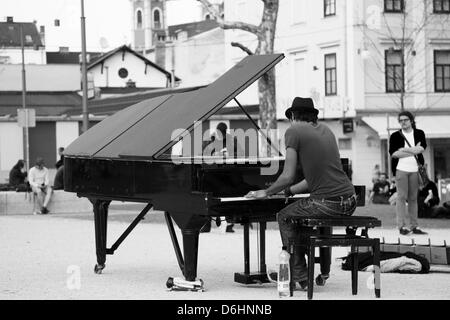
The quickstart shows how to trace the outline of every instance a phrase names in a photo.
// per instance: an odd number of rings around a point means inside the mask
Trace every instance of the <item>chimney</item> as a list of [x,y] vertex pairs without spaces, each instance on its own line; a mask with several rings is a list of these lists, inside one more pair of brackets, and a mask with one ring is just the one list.
[[8,16],[7,19],[7,23],[13,23],[14,21],[13,22],[13,17],[12,16]]
[[39,33],[42,45],[45,46],[45,26],[43,25],[40,26],[40,31]]

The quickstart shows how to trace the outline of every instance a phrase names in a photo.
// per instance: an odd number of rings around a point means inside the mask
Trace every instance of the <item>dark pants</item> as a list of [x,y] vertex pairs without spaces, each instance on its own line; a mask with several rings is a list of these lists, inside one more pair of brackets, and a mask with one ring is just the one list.
[[291,218],[312,216],[319,217],[341,217],[350,216],[354,213],[356,206],[356,195],[350,197],[346,197],[341,201],[331,201],[323,199],[317,199],[305,198],[297,201],[286,207],[277,214],[277,218],[281,235],[282,242],[284,246],[289,246],[290,243],[294,243],[294,256],[292,268],[292,279],[295,281],[302,281],[307,280],[307,267],[305,255],[307,251],[306,245],[308,237],[316,232],[310,227],[303,227],[291,222]]

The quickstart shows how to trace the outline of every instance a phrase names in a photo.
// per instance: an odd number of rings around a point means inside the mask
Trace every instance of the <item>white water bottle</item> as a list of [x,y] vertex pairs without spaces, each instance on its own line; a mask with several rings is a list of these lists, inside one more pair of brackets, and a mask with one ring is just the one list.
[[281,252],[279,256],[279,269],[277,281],[277,286],[279,297],[286,297],[290,296],[290,267],[289,265],[290,255],[287,251],[287,247],[283,246]]

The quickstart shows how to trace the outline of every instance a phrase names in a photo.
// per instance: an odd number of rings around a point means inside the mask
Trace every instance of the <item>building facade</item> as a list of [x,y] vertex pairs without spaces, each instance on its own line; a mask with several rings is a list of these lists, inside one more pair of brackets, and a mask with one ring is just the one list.
[[[295,96],[311,96],[320,111],[319,116],[334,130],[342,156],[352,160],[353,182],[371,187],[372,170],[377,163],[386,172],[390,170],[387,152],[389,132],[400,129],[395,117],[402,110],[408,110],[417,116],[417,124],[428,136],[429,147],[424,154],[432,178],[450,176],[450,158],[448,153],[450,129],[444,129],[445,116],[450,114],[450,38],[448,1],[388,0],[280,0],[274,52],[285,54],[285,59],[276,66],[277,113],[281,137],[288,124],[284,118],[284,112]],[[261,19],[263,3],[241,0],[225,2],[225,17],[230,21],[242,21],[258,25]],[[252,49],[256,48],[257,40],[253,34],[239,30],[225,30],[225,52],[227,66],[233,65],[244,57],[245,53],[227,44],[233,41],[239,42]],[[257,104],[257,89],[254,85],[253,92],[249,89],[241,99],[242,104]],[[353,130],[343,130],[350,120]]]
[[40,30],[38,31],[36,24],[32,23],[14,22],[13,17],[7,17],[7,22],[0,22],[0,64],[22,64],[22,45],[23,47],[25,63],[34,64],[46,64],[45,43],[45,30],[44,26],[40,26]]

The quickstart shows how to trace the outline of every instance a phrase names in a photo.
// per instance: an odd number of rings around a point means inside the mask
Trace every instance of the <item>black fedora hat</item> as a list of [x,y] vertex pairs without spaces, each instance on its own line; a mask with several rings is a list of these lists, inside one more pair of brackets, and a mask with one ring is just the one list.
[[295,97],[292,103],[292,106],[285,111],[285,116],[290,120],[292,115],[291,112],[295,112],[293,111],[304,113],[311,113],[317,115],[318,115],[319,111],[314,107],[314,103],[312,99],[310,98]]

